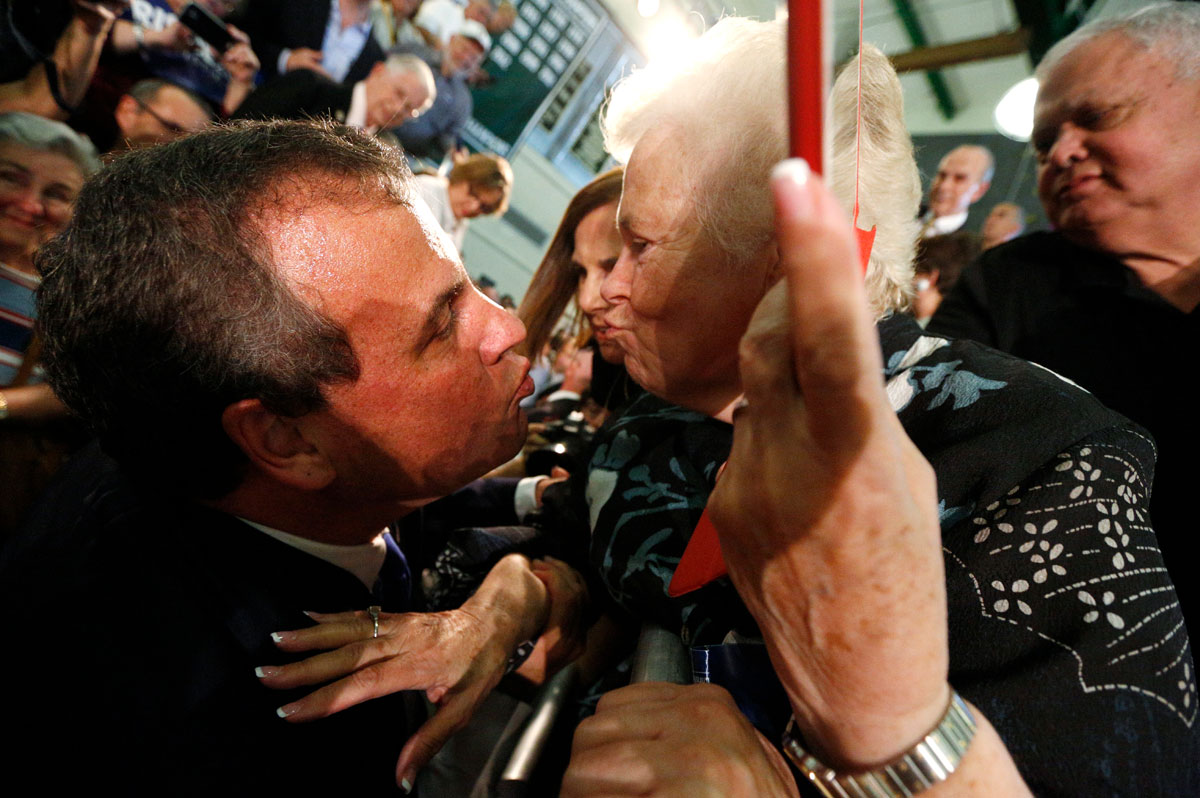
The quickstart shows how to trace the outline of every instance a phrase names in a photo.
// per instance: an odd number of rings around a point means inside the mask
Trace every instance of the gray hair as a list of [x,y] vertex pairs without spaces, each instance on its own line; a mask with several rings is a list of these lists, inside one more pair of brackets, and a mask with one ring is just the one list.
[[421,82],[427,93],[427,98],[424,104],[415,110],[419,114],[429,109],[436,99],[437,91],[434,76],[431,69],[425,61],[415,54],[407,53],[391,53],[386,59],[385,64],[388,71],[395,73],[407,73],[415,75]]
[[1168,2],[1148,6],[1119,16],[1096,20],[1082,26],[1053,46],[1038,65],[1035,76],[1042,82],[1065,57],[1079,46],[1108,33],[1120,33],[1141,47],[1175,66],[1175,77],[1184,80],[1200,80],[1200,5],[1184,2]]
[[65,156],[75,164],[85,178],[97,172],[101,165],[96,149],[90,141],[62,123],[26,112],[0,113],[0,144],[14,144],[34,150],[55,153]]
[[[688,133],[685,145],[708,154],[702,190],[694,199],[698,219],[709,237],[739,266],[774,237],[772,200],[768,187],[771,168],[787,155],[785,24],[781,21],[764,22],[732,17],[721,20],[690,46],[690,50],[667,63],[655,62],[623,79],[612,91],[602,122],[606,148],[624,163],[642,136],[665,123]],[[860,227],[878,229],[867,278],[870,300],[878,317],[907,305],[921,185],[904,121],[900,84],[889,61],[874,48],[864,49]],[[854,200],[857,65],[838,77],[831,112],[833,154],[831,187],[848,211]]]

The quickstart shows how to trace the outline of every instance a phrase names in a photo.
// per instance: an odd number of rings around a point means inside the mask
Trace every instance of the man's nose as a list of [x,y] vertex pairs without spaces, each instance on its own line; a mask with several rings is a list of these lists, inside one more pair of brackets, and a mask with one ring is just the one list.
[[1069,122],[1065,122],[1059,128],[1048,157],[1049,162],[1061,168],[1069,167],[1073,161],[1082,161],[1087,155],[1084,139],[1084,131],[1077,126]]
[[483,312],[490,315],[480,349],[481,359],[485,365],[492,365],[500,361],[504,355],[523,341],[525,337],[525,326],[517,317],[485,297],[480,297],[486,302]]

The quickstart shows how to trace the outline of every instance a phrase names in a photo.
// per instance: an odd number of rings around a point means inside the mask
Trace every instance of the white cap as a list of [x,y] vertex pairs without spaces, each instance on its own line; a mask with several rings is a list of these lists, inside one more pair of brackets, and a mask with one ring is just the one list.
[[477,21],[472,19],[465,19],[459,28],[456,33],[474,41],[480,45],[485,53],[491,48],[491,38],[487,30],[484,25]]

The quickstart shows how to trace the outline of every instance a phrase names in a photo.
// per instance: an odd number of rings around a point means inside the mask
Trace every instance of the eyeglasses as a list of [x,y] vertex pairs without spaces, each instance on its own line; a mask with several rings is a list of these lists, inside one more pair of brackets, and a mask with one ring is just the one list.
[[[468,184],[468,189],[470,196],[478,202],[480,215],[490,215],[496,212],[503,202],[503,191],[497,188],[479,187],[473,184]],[[499,192],[499,196],[493,200],[489,201],[482,195],[484,191],[491,192]]]
[[165,118],[137,97],[133,97],[134,102],[144,111],[150,115],[169,132],[180,137],[190,132],[188,129],[177,123],[171,121]]

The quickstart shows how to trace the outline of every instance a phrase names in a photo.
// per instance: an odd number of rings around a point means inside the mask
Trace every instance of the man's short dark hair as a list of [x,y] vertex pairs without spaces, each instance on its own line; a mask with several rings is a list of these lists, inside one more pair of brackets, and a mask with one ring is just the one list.
[[58,395],[96,432],[105,450],[130,471],[180,493],[208,499],[222,496],[240,483],[247,459],[222,430],[221,414],[229,404],[256,397],[272,412],[294,418],[325,407],[324,386],[357,379],[359,366],[343,329],[298,297],[276,271],[260,227],[263,213],[300,213],[317,202],[350,205],[410,204],[408,170],[401,155],[359,131],[317,122],[248,122],[207,131],[172,143],[129,153],[115,160],[83,188],[67,230],[40,251],[37,262],[44,279],[38,294],[38,319],[48,380]]
[[133,99],[143,105],[149,104],[155,100],[163,89],[170,87],[175,89],[182,93],[207,114],[210,120],[214,117],[213,107],[208,101],[188,89],[168,81],[156,78],[146,78],[134,84],[127,93]]
[[948,294],[957,283],[964,269],[978,257],[982,248],[980,235],[966,231],[958,231],[950,233],[924,238],[918,242],[914,270],[917,275],[928,274],[938,271],[937,285],[939,292],[944,295]]

